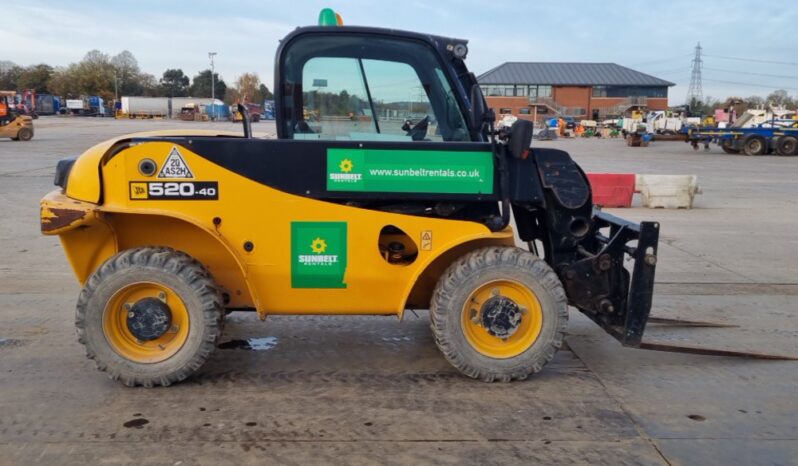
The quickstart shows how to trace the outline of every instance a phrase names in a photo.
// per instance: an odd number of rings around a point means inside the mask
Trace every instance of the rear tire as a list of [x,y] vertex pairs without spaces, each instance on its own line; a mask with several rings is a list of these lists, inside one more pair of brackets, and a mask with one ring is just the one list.
[[17,135],[17,139],[23,141],[28,141],[32,139],[34,134],[32,129],[23,127],[18,131]]
[[[165,386],[184,380],[199,369],[212,353],[221,334],[224,312],[221,295],[211,276],[201,264],[186,254],[172,249],[159,247],[142,247],[124,251],[108,259],[90,278],[79,296],[76,315],[76,324],[79,341],[85,346],[87,358],[94,360],[98,369],[129,386],[142,385],[148,387],[159,385]],[[130,328],[129,319],[137,308],[135,304],[160,299],[169,310],[168,323],[157,338],[144,337]]]
[[[561,283],[554,271],[541,259],[531,253],[515,247],[487,247],[470,252],[453,263],[441,277],[433,293],[430,309],[432,330],[437,345],[447,360],[463,374],[486,382],[520,380],[540,371],[561,346],[568,319],[567,299]],[[508,302],[518,310],[515,330],[501,337],[493,333],[499,320],[485,321],[495,309],[505,310],[497,303]]]
[[724,140],[721,144],[720,146],[723,151],[728,154],[739,154],[740,152],[739,150],[734,148],[732,145],[732,141],[728,140]]
[[798,138],[791,136],[783,136],[778,139],[777,145],[777,154],[784,156],[791,156],[798,155]]
[[767,140],[760,136],[753,136],[745,140],[743,144],[743,150],[746,155],[753,156],[757,156],[765,154],[767,150],[768,146]]

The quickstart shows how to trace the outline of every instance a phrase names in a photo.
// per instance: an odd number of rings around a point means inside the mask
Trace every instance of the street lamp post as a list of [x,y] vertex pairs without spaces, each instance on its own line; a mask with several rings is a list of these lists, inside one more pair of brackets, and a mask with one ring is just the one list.
[[213,111],[211,117],[212,121],[215,121],[215,85],[214,58],[217,53],[215,52],[209,52],[208,55],[210,60],[211,68],[211,73],[212,95],[212,107]]

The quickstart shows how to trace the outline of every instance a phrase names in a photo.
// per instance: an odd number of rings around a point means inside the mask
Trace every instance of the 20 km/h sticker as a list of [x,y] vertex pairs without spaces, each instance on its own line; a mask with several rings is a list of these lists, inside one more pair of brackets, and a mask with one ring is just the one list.
[[130,181],[130,200],[218,200],[219,193],[218,182],[136,182]]

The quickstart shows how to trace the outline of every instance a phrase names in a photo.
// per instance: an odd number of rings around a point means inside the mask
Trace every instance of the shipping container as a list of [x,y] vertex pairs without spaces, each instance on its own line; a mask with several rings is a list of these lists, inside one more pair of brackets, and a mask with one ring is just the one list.
[[228,106],[221,101],[217,99],[214,104],[205,106],[205,113],[209,115],[209,117],[215,120],[224,120],[229,119],[230,115],[230,111]]
[[143,97],[123,96],[121,99],[121,108],[123,112],[132,117],[166,117],[169,113],[169,97]]

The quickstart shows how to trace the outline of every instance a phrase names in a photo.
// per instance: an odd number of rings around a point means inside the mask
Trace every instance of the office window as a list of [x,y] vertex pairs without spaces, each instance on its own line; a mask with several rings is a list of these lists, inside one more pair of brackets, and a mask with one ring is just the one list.
[[487,96],[503,96],[503,90],[500,86],[496,86],[490,85],[491,86],[487,86],[487,92],[485,92],[486,97]]
[[528,94],[531,100],[532,99],[537,98],[538,94],[538,90],[536,85],[531,85],[529,86],[528,87]]
[[523,85],[517,85],[519,86],[515,86],[515,96],[526,96],[527,94],[527,86]]
[[530,108],[526,107],[524,108],[520,108],[519,110],[519,114],[524,115],[528,115],[531,113]]
[[[593,89],[593,97],[614,97],[618,98],[635,97],[647,97],[662,98],[667,97],[667,87],[663,86],[595,86]],[[601,95],[597,95],[597,91],[601,93]]]
[[552,95],[552,86],[548,85],[539,85],[538,88],[538,97],[551,97]]
[[512,114],[512,110],[509,108],[500,108],[499,114]]

